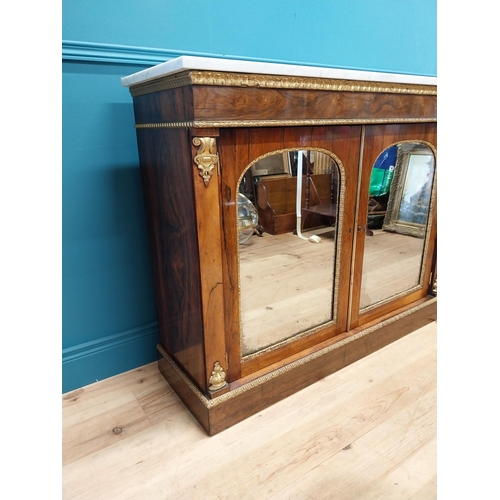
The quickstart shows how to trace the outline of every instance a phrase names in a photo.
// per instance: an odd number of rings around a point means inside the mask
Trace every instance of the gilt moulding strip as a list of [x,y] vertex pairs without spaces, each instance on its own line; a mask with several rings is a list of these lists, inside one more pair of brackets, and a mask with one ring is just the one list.
[[241,386],[234,390],[210,400],[201,393],[201,392],[182,371],[168,354],[161,344],[157,344],[157,350],[173,369],[182,379],[205,407],[209,409],[236,397],[253,388],[263,384],[300,366],[346,345],[388,325],[431,305],[437,303],[437,296],[427,301],[366,329],[361,331],[331,345],[293,362],[278,369],[253,381]]
[[135,129],[168,128],[227,128],[250,127],[265,127],[288,126],[309,126],[316,125],[320,126],[331,125],[377,124],[408,123],[430,123],[438,121],[436,117],[414,118],[399,118],[369,119],[362,118],[344,119],[310,119],[288,120],[234,120],[212,121],[198,121],[166,122],[135,124]]
[[133,97],[189,85],[225,86],[238,87],[252,87],[278,89],[291,89],[348,92],[364,92],[387,93],[423,95],[437,95],[437,86],[425,85],[345,80],[309,77],[280,76],[257,74],[244,74],[236,73],[186,70],[187,71],[130,87],[130,92]]

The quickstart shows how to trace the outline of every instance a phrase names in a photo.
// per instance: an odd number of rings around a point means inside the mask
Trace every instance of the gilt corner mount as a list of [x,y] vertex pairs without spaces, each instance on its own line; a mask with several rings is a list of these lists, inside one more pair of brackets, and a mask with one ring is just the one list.
[[214,138],[210,137],[195,137],[193,140],[193,145],[199,147],[197,154],[194,158],[194,162],[196,163],[199,170],[199,174],[203,179],[205,185],[207,188],[216,164],[218,164],[218,155],[216,151],[216,143]]

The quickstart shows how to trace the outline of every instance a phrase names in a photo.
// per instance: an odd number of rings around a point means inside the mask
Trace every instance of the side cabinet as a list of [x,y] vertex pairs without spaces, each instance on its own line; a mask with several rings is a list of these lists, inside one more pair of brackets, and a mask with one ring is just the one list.
[[[394,83],[395,76],[378,74],[367,82],[366,74],[351,73],[352,79],[337,78],[335,70],[289,66],[288,75],[281,65],[234,62],[234,71],[227,71],[231,61],[182,57],[122,79],[132,94],[153,272],[159,331],[159,370],[209,435],[213,435],[436,319],[436,87],[433,79],[401,77],[402,83]],[[286,214],[287,223],[278,230],[273,218],[263,220],[262,186],[273,189],[272,197]]]

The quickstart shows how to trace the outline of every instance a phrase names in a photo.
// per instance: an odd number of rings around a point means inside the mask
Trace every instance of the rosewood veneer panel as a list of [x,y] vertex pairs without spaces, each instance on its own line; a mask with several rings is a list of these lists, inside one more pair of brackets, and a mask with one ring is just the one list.
[[135,124],[191,121],[194,117],[193,100],[193,91],[191,87],[182,87],[134,97],[134,102]]
[[230,120],[291,120],[334,119],[363,119],[367,120],[406,119],[413,117],[435,119],[436,115],[436,95],[418,95],[324,91],[316,90],[244,88],[226,87],[194,86],[194,97],[195,120],[217,121]]
[[186,370],[201,388],[205,389],[205,366],[204,355],[197,229],[193,183],[193,170],[187,165],[179,151],[189,151],[188,131],[180,129],[173,130],[159,129],[144,129],[137,131],[147,222],[150,244],[158,319],[161,343],[167,350]]

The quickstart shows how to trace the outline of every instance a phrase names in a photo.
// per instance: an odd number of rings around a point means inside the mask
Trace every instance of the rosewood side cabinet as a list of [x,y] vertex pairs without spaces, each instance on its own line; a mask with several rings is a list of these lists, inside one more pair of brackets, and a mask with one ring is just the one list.
[[[436,78],[183,56],[123,78],[121,84],[129,89],[133,102],[159,327],[158,364],[161,373],[209,435],[213,435],[436,319],[437,294],[436,261],[436,123]],[[267,186],[266,198],[277,205],[265,207],[272,214],[279,206],[289,214],[290,229],[279,234],[263,230],[256,211],[263,195],[256,186]],[[301,224],[304,213],[308,215],[309,225]]]

